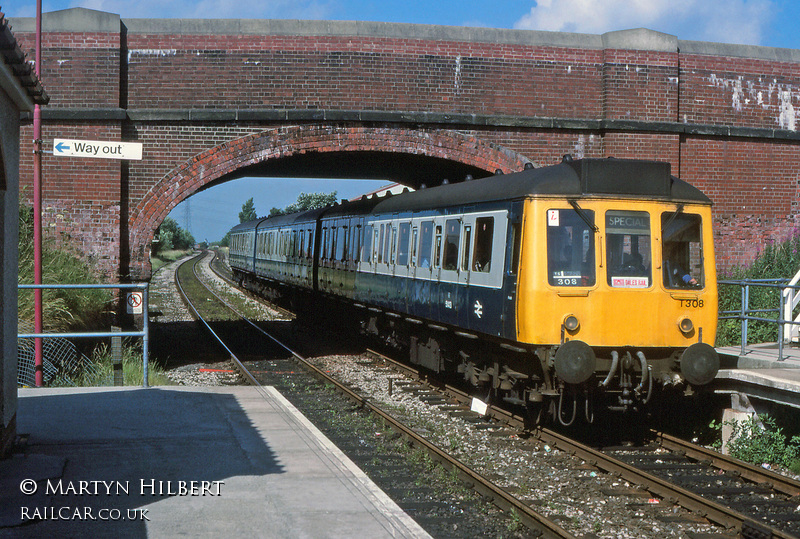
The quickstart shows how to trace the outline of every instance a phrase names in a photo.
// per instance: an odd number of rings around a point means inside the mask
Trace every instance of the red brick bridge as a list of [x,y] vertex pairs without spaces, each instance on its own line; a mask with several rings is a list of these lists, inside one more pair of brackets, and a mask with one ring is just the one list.
[[[718,261],[724,268],[751,260],[766,243],[787,238],[798,225],[800,141],[794,110],[800,103],[800,51],[689,41],[643,29],[595,35],[360,22],[251,20],[121,19],[118,15],[78,8],[44,14],[42,80],[52,100],[43,110],[44,158],[44,223],[50,234],[77,247],[113,279],[140,280],[150,278],[149,249],[156,228],[177,204],[199,190],[242,176],[382,177],[415,186],[523,168],[524,164],[551,165],[568,153],[576,157],[634,157],[670,161],[675,174],[703,189],[714,200]],[[142,161],[54,157],[53,138],[141,142],[144,148]],[[21,182],[31,198],[32,126],[26,125],[22,134]],[[33,58],[34,19],[14,19],[12,31]]]

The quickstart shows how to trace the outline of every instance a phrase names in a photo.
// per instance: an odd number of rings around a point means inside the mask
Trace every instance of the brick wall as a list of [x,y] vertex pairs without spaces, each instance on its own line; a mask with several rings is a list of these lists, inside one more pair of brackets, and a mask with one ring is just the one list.
[[[635,157],[670,161],[674,173],[704,190],[714,201],[718,261],[724,268],[749,261],[768,242],[782,239],[796,229],[800,159],[794,113],[800,94],[800,53],[678,41],[675,37],[640,30],[601,36],[564,35],[535,32],[302,21],[215,21],[121,20],[115,15],[76,9],[44,23],[43,80],[52,99],[44,114],[45,149],[51,150],[53,137],[143,142],[144,160],[128,162],[45,157],[45,224],[54,237],[67,240],[91,257],[113,278],[145,278],[149,275],[148,246],[155,228],[174,206],[197,189],[251,164],[308,152],[350,151],[357,148],[441,157],[483,168],[519,169],[526,159],[540,165],[553,164],[566,152],[578,157]],[[30,126],[23,128],[22,184],[30,186]],[[32,50],[33,34],[22,19],[14,30],[24,49]]]

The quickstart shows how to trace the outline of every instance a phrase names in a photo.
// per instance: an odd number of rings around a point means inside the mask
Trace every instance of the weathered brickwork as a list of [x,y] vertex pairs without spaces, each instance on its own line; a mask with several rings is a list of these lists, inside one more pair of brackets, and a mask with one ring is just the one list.
[[[253,165],[294,156],[369,151],[440,158],[487,170],[520,170],[526,161],[547,166],[568,153],[578,157],[629,157],[670,161],[675,174],[703,189],[714,200],[717,260],[723,268],[748,262],[769,242],[786,238],[798,225],[800,146],[794,110],[800,103],[800,52],[678,41],[675,37],[642,30],[593,36],[497,30],[302,21],[216,21],[120,20],[117,15],[71,9],[44,17],[43,76],[51,101],[44,113],[44,147],[49,154],[54,138],[143,142],[144,160],[125,162],[44,156],[45,225],[51,234],[74,245],[97,262],[111,278],[149,278],[149,245],[156,227],[176,205],[198,189]],[[30,199],[31,127],[23,128],[21,179]],[[33,35],[28,20],[20,20],[14,30],[24,49],[33,51]]]

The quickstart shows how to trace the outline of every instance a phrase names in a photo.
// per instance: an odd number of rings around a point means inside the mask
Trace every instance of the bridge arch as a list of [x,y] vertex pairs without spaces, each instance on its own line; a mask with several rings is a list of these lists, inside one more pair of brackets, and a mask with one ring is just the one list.
[[[336,127],[320,125],[304,125],[269,129],[230,141],[201,152],[173,169],[154,185],[132,210],[130,218],[130,271],[132,279],[147,280],[151,273],[149,254],[155,231],[174,207],[200,189],[227,177],[241,176],[243,170],[256,168],[266,163],[304,156],[330,156],[341,152],[402,157],[458,163],[466,170],[484,171],[484,175],[499,169],[505,172],[520,171],[529,160],[520,154],[473,136],[450,130],[423,130],[400,127]],[[392,175],[390,170],[388,176],[403,183],[410,183],[404,175]]]

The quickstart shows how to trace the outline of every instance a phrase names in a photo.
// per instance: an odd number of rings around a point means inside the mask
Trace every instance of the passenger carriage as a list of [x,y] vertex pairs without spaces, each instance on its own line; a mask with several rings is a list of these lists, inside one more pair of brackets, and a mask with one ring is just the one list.
[[[252,275],[330,298],[346,301],[350,317],[362,320],[364,330],[409,349],[412,361],[438,372],[457,372],[482,389],[483,395],[529,406],[572,399],[574,412],[580,397],[589,402],[602,395],[606,407],[624,410],[640,406],[659,388],[701,386],[714,378],[720,363],[712,347],[716,334],[717,301],[710,200],[697,189],[671,175],[668,163],[609,159],[565,160],[559,165],[431,188],[380,199],[364,199],[309,213],[261,221],[232,230],[232,241],[259,253],[259,240],[248,245],[245,234],[288,234],[286,254],[277,266],[259,263],[259,254],[254,256]],[[231,244],[232,268],[249,259]]]

